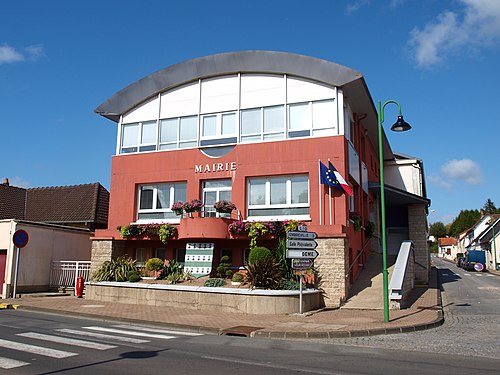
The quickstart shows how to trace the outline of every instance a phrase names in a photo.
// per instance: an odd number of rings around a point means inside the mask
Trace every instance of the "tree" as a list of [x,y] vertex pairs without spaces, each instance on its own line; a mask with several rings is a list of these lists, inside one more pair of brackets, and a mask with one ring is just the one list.
[[483,206],[482,210],[483,210],[485,214],[492,214],[499,213],[500,210],[497,209],[493,201],[492,202],[490,198],[489,197]]
[[440,238],[447,236],[448,232],[447,228],[445,226],[442,222],[438,221],[430,225],[429,234],[437,239]]
[[460,233],[472,227],[479,219],[481,215],[479,210],[462,210],[452,223],[449,230],[449,235],[455,237]]

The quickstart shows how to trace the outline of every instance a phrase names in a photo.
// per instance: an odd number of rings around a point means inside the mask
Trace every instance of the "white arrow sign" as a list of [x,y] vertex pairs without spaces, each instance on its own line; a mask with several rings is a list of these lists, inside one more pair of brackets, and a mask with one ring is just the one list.
[[317,242],[312,239],[288,239],[286,245],[287,249],[296,249],[313,250],[318,246]]
[[315,232],[299,231],[290,231],[286,232],[286,238],[301,239],[313,239],[317,238],[317,234]]
[[294,249],[290,250],[286,250],[286,257],[289,258],[303,259],[304,258],[314,259],[319,255],[317,251],[315,250],[299,250]]

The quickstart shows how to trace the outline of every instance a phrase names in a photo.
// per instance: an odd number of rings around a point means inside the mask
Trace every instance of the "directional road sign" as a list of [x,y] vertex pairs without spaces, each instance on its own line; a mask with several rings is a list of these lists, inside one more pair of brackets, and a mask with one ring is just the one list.
[[286,257],[289,258],[293,258],[302,259],[306,258],[310,259],[314,259],[319,255],[317,251],[315,250],[309,250],[287,249],[286,252]]
[[292,269],[299,270],[306,270],[312,266],[313,264],[313,259],[309,258],[301,258],[299,259],[292,259]]
[[312,239],[288,239],[286,243],[286,248],[289,249],[299,249],[310,250],[314,250],[317,246],[318,245],[316,241]]
[[289,231],[286,233],[286,237],[288,238],[299,239],[313,239],[317,238],[317,234],[315,232],[299,231]]

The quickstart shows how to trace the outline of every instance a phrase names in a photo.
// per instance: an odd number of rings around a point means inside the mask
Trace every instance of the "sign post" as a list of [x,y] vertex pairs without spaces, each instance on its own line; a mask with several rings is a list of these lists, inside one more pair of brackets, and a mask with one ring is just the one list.
[[303,275],[304,271],[311,267],[315,258],[320,254],[315,250],[318,244],[315,240],[318,235],[314,232],[307,232],[307,226],[300,226],[298,231],[288,231],[286,234],[287,239],[286,246],[286,258],[292,258],[292,267],[299,275],[299,313],[303,315]]
[[16,250],[16,256],[15,273],[14,277],[13,296],[14,300],[16,298],[16,294],[18,274],[19,268],[20,248],[22,248],[26,246],[29,240],[29,236],[28,234],[25,230],[19,229],[14,233],[13,238],[13,242],[15,246]]

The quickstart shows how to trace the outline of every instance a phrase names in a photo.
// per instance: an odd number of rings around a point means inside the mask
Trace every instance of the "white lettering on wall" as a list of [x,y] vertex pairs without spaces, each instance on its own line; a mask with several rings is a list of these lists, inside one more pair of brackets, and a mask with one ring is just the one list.
[[215,172],[234,171],[238,168],[236,162],[227,162],[225,163],[201,164],[197,164],[194,169],[196,174],[197,173],[210,173]]

